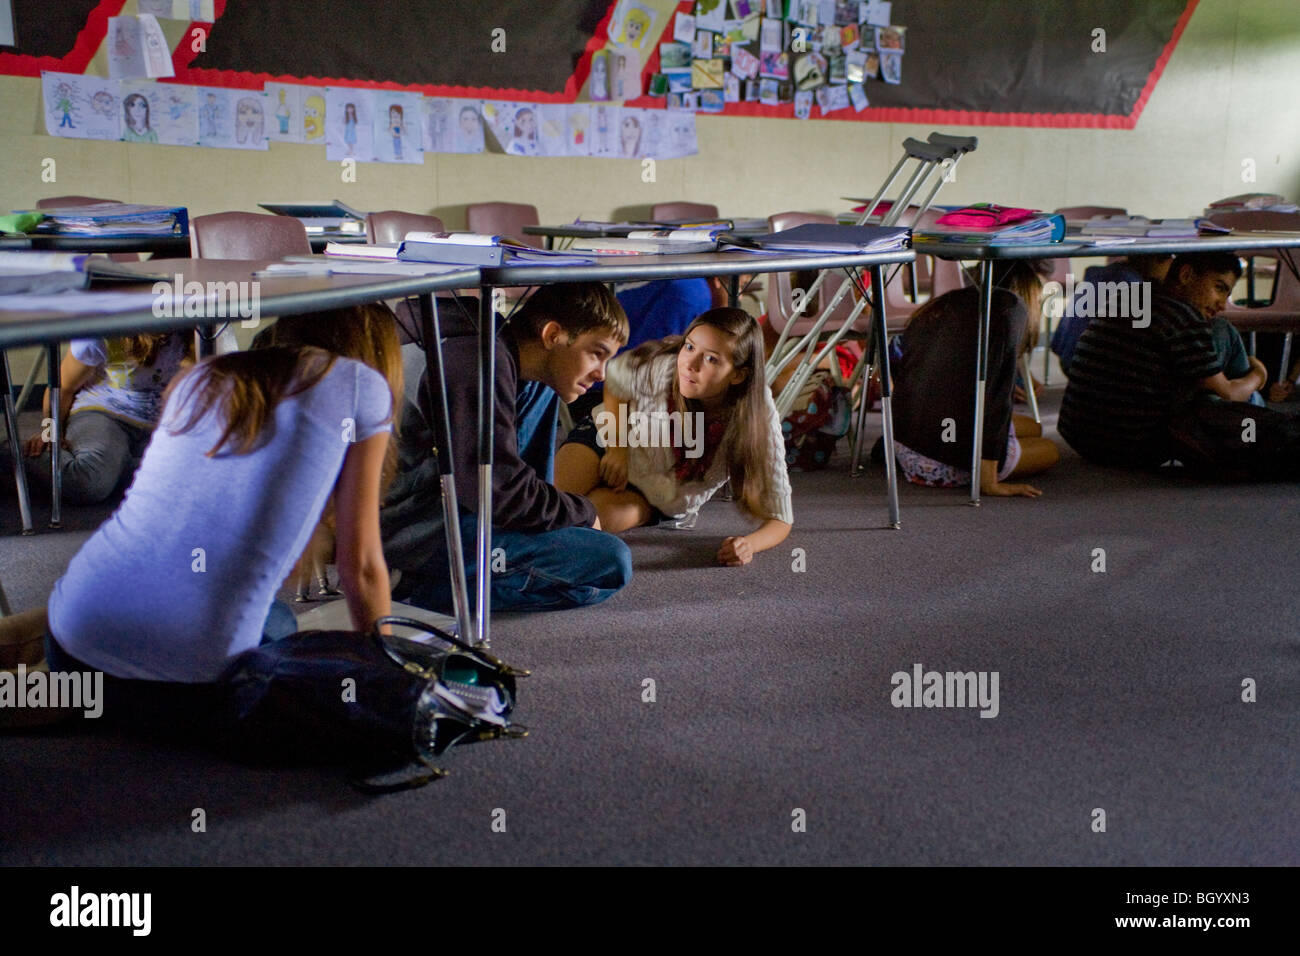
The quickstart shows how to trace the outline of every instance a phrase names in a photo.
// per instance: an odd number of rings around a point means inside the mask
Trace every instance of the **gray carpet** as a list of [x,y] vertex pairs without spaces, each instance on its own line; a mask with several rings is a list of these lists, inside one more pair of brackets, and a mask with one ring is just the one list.
[[[494,650],[535,674],[521,685],[517,719],[533,731],[526,740],[484,743],[448,755],[449,777],[420,790],[371,799],[352,792],[334,771],[249,769],[198,753],[71,729],[0,737],[0,862],[7,864],[919,864],[1223,865],[1300,863],[1300,642],[1297,638],[1298,493],[1294,485],[1217,486],[1098,470],[1066,450],[1039,500],[991,500],[971,509],[962,493],[903,487],[903,530],[886,530],[882,470],[851,480],[842,470],[794,475],[796,529],[786,544],[743,570],[714,567],[711,560],[721,537],[743,527],[731,503],[711,502],[694,533],[642,529],[628,535],[637,569],[633,584],[603,607],[493,620]],[[68,532],[14,536],[12,500],[3,500],[0,575],[17,609],[38,603],[102,511],[71,509]],[[998,672],[999,713],[982,719],[976,709],[892,707],[892,673],[925,670]],[[1243,679],[1254,679],[1259,702],[1241,702]],[[806,552],[806,572],[792,571],[794,547]],[[206,833],[190,829],[195,808],[206,813]],[[1096,547],[1105,550],[1106,573],[1092,571]],[[645,679],[655,680],[656,702],[642,702]],[[1097,808],[1105,811],[1105,832],[1093,832]],[[1049,425],[1060,393],[1052,389],[1047,400]]]

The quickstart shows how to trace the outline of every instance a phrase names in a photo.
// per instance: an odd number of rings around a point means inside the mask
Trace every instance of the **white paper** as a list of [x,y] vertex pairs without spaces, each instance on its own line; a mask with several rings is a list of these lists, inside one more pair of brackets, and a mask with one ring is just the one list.
[[697,0],[695,7],[695,22],[696,30],[706,30],[719,33],[725,29],[725,21],[727,17],[727,0]]
[[642,95],[641,80],[641,58],[639,52],[633,48],[616,46],[607,51],[608,57],[610,84],[610,99],[618,101],[636,99]]
[[374,158],[381,162],[408,164],[421,164],[424,160],[421,145],[421,133],[422,97],[420,93],[404,91],[377,91],[375,97]]
[[302,143],[304,139],[301,87],[290,84],[268,82],[264,84],[265,105],[268,112],[267,121],[268,138],[272,141]]
[[538,119],[538,155],[547,156],[569,156],[569,150],[567,128],[568,106],[564,104],[543,104],[536,107]]
[[590,155],[601,157],[619,156],[618,134],[619,108],[602,104],[591,106],[591,125],[590,136],[591,144]]
[[424,135],[425,149],[432,152],[465,154],[482,153],[485,148],[484,134],[480,101],[454,98],[426,98],[425,103],[425,128]]
[[591,142],[592,108],[583,103],[567,107],[566,114],[566,131],[568,147],[568,155],[575,156],[586,156],[591,155]]
[[331,87],[326,90],[326,132],[327,159],[334,162],[349,159],[360,161],[370,161],[374,154],[373,127],[375,90],[347,87]]
[[639,50],[649,50],[657,40],[660,31],[656,29],[659,14],[655,9],[636,0],[617,0],[607,28],[608,36],[614,43],[633,47]]
[[263,150],[268,149],[263,94],[259,91],[197,86],[195,90],[197,96],[198,142],[205,147]]
[[690,44],[694,43],[695,27],[695,19],[693,15],[678,12],[675,19],[673,37],[674,41]]
[[687,111],[673,111],[667,113],[666,134],[662,138],[660,144],[660,155],[665,158],[677,158],[697,154],[698,150],[695,114]]
[[53,136],[105,140],[117,140],[121,138],[121,99],[120,84],[116,81],[88,75],[47,72],[41,74],[46,133]]
[[0,311],[46,311],[66,313],[109,313],[151,308],[156,298],[152,293],[114,292],[92,292],[71,291],[62,293],[42,295],[0,295]]
[[[147,81],[125,81],[121,86],[123,109],[122,138],[126,141],[192,146],[199,144],[196,88],[178,84],[160,84]],[[141,107],[142,98],[148,109]]]
[[889,26],[891,21],[892,4],[891,0],[864,0],[861,5],[861,22],[874,26]]

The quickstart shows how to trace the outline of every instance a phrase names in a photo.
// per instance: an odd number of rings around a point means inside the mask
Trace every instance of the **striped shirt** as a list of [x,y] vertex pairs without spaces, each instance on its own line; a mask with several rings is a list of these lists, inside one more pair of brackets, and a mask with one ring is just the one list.
[[1199,381],[1223,370],[1215,349],[1210,323],[1191,305],[1158,292],[1152,298],[1149,327],[1135,329],[1132,318],[1109,316],[1094,317],[1078,342],[1058,420],[1058,431],[1083,457],[1103,463],[1131,467],[1157,466],[1169,457],[1168,425],[1177,410],[1193,398]]

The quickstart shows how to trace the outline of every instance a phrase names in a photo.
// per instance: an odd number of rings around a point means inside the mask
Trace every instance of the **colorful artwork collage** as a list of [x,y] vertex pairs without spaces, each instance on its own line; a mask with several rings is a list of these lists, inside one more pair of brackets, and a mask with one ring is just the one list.
[[[867,82],[901,83],[906,27],[890,24],[892,4],[886,0],[697,0],[691,13],[676,12],[670,31],[659,45],[659,71],[649,76],[647,95],[664,98],[668,111],[722,113],[729,103],[754,102],[772,106],[793,103],[796,117],[810,119],[815,104],[822,116],[850,108],[859,113],[869,105]],[[635,12],[644,17],[652,11],[629,0],[616,4],[609,35],[626,35]],[[599,75],[617,76],[625,59],[619,45],[605,53],[616,60],[612,67],[607,63]],[[596,68],[594,62],[591,98],[597,99]]]

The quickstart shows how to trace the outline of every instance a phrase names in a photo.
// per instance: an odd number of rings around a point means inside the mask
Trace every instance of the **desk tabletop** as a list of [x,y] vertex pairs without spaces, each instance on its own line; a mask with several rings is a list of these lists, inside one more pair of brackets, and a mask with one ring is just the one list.
[[1078,235],[1067,235],[1061,242],[1011,246],[993,246],[985,244],[943,241],[915,243],[916,252],[946,259],[988,260],[1009,259],[1121,256],[1145,254],[1171,254],[1219,251],[1240,252],[1274,249],[1300,248],[1300,232],[1256,232],[1252,231],[1218,235],[1174,238],[1164,237],[1136,237],[1130,242],[1091,242]]
[[661,255],[624,255],[600,257],[593,265],[550,265],[543,263],[481,269],[484,285],[508,287],[583,281],[611,282],[685,278],[863,267],[914,261],[915,255],[911,249],[880,253],[758,253],[742,251]]
[[142,236],[132,237],[59,235],[38,233],[22,236],[0,236],[0,249],[31,249],[41,251],[52,251],[98,253],[152,253],[156,255],[185,256],[190,253],[190,241],[188,236]]
[[264,318],[352,306],[382,300],[479,286],[479,269],[452,265],[430,275],[394,277],[378,275],[254,276],[268,261],[164,259],[123,265],[124,269],[141,274],[141,284],[125,282],[91,291],[90,296],[111,296],[118,292],[151,294],[163,275],[167,291],[159,291],[149,306],[114,312],[97,311],[61,312],[46,310],[0,310],[0,349],[80,338],[183,330],[202,324],[238,320],[240,316],[218,306],[236,296],[252,298],[254,288],[257,317]]
[[[645,231],[664,230],[691,227],[666,225],[644,224],[587,222],[553,225],[526,225],[520,228],[524,234],[553,238],[610,238],[627,237],[632,231]],[[761,228],[738,227],[727,231],[739,235],[757,235],[766,233],[768,229],[765,223]]]

